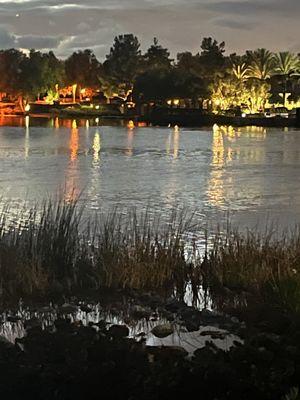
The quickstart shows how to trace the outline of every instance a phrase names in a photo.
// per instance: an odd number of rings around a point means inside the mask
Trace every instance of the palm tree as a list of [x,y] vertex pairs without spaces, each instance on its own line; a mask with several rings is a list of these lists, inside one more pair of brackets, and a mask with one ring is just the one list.
[[238,81],[242,83],[246,81],[249,77],[250,73],[249,66],[245,63],[233,63],[232,66],[232,72],[234,76]]
[[275,63],[274,70],[274,75],[280,76],[282,78],[283,88],[283,105],[286,105],[287,86],[288,82],[292,76],[300,75],[300,60],[298,56],[292,53],[288,52],[281,52],[276,54],[274,58]]
[[247,52],[248,57],[250,62],[249,71],[249,76],[260,80],[265,81],[270,78],[273,72],[274,68],[274,54],[271,52],[263,48],[256,50],[252,52]]

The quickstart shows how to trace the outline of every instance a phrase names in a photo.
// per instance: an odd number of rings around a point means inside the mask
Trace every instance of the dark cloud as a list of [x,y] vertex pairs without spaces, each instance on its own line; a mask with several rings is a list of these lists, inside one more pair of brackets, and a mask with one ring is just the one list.
[[299,18],[300,8],[300,4],[299,0],[251,0],[237,1],[231,0],[233,1],[221,1],[211,2],[210,4],[206,4],[205,8],[215,12],[227,14],[235,14],[242,15],[246,17],[250,15],[250,16],[262,14],[282,16],[294,18]]
[[295,51],[300,51],[298,40],[298,19],[300,15],[300,0],[136,0],[23,0],[8,1],[0,0],[0,47],[20,46],[24,48],[53,49],[59,56],[66,57],[74,50],[87,47],[92,48],[101,60],[108,52],[115,35],[132,32],[138,36],[143,44],[143,50],[147,47],[155,36],[159,38],[163,45],[169,48],[174,56],[178,51],[188,50],[195,52],[199,51],[201,41],[204,36],[212,36],[221,41],[225,40],[229,52],[239,52],[250,48],[267,47],[273,50],[293,49]]
[[64,37],[48,36],[44,36],[26,35],[17,38],[17,44],[20,48],[31,49],[35,49],[39,50],[44,49],[52,49],[56,48],[64,41]]

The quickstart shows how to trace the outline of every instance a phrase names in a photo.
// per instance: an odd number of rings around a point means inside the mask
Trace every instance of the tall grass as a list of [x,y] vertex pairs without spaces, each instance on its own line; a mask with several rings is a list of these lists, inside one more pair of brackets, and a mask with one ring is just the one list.
[[[227,233],[217,234],[211,242],[196,222],[195,214],[184,211],[172,210],[168,220],[161,221],[160,215],[151,213],[149,209],[143,213],[139,213],[134,209],[126,212],[116,209],[103,215],[85,220],[83,210],[76,201],[70,202],[48,200],[27,210],[20,210],[18,218],[20,224],[8,224],[8,217],[11,211],[8,204],[0,215],[0,300],[15,299],[21,296],[36,296],[54,293],[65,295],[73,293],[78,290],[98,289],[102,287],[111,288],[131,288],[143,290],[157,290],[175,294],[183,299],[187,284],[191,285],[194,295],[198,295],[200,287],[214,299],[216,304],[220,306],[219,298],[225,304],[228,296],[240,300],[249,295],[260,301],[266,301],[292,311],[300,312],[300,229],[296,228],[291,232],[278,236],[274,230],[269,230],[263,235],[258,232],[248,232],[244,234],[228,229]],[[199,255],[198,241],[206,237],[205,252]],[[191,240],[191,232],[197,235]]]
[[280,234],[271,228],[264,234],[249,231],[244,234],[234,231],[229,231],[224,235],[216,235],[215,239],[209,252],[206,262],[202,264],[202,278],[206,285],[210,287],[212,292],[221,293],[230,292],[234,295],[241,294],[248,294],[260,301],[267,301],[293,311],[300,311],[300,230],[298,226],[291,231]]
[[114,210],[103,216],[88,220],[83,220],[83,209],[78,206],[77,202],[54,201],[48,200],[40,206],[33,207],[25,212],[20,210],[20,224],[8,227],[6,218],[10,207],[6,207],[0,218],[0,293],[2,299],[19,296],[41,295],[53,292],[70,293],[78,289],[96,289],[102,287],[117,288],[154,289],[176,290],[183,297],[186,285],[190,280],[195,269],[187,257],[186,244],[183,239],[185,233],[195,229],[193,217],[186,212],[173,211],[168,221],[162,223],[158,215],[154,215],[148,211],[139,214],[133,209],[126,213]]

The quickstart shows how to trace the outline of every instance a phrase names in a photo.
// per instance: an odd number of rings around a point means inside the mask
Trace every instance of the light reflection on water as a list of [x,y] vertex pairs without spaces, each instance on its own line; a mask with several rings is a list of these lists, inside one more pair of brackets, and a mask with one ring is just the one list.
[[187,207],[192,210],[198,210],[198,215],[213,225],[224,222],[229,211],[233,223],[241,227],[252,227],[273,219],[283,226],[299,222],[300,200],[300,188],[297,183],[300,169],[300,132],[293,129],[270,129],[257,127],[239,128],[215,126],[211,128],[192,129],[176,128],[129,127],[116,122],[116,126],[98,126],[101,121],[89,120],[62,120],[56,117],[48,120],[25,117],[9,119],[1,117],[0,122],[0,188],[3,202],[11,200],[14,206],[22,205],[26,197],[28,204],[55,194],[61,189],[66,189],[66,198],[71,199],[79,193],[88,211],[107,210],[118,204],[123,208],[135,206],[139,211],[150,205],[154,210],[166,213],[176,206]]

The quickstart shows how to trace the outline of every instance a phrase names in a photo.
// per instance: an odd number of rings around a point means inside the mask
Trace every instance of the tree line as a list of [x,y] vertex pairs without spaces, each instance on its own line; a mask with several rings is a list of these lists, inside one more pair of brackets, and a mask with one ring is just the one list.
[[27,55],[16,49],[0,50],[0,91],[32,100],[44,93],[52,93],[57,86],[76,85],[80,97],[81,88],[88,87],[102,90],[109,98],[114,92],[126,97],[127,92],[132,91],[133,100],[138,103],[149,103],[162,104],[171,99],[181,99],[188,102],[189,107],[208,106],[215,111],[235,107],[242,107],[254,112],[263,109],[268,102],[279,103],[285,106],[288,101],[297,101],[300,96],[300,56],[289,52],[273,53],[263,48],[252,51],[247,51],[242,55],[233,54],[225,55],[225,42],[219,43],[212,38],[204,38],[199,46],[199,50],[196,54],[186,51],[178,54],[175,60],[171,58],[169,50],[163,47],[155,37],[151,46],[143,54],[138,38],[132,34],[117,36],[104,62],[100,62],[91,50],[81,50],[75,52],[65,60],[58,59],[52,51],[47,53],[31,50]]

